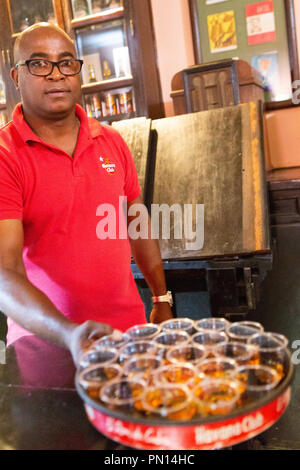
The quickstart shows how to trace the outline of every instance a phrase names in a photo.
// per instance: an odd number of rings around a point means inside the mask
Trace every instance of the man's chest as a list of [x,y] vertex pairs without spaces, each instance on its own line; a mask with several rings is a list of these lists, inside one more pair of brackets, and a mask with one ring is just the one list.
[[99,204],[109,204],[116,205],[120,196],[124,195],[124,169],[119,158],[110,152],[109,148],[100,148],[92,146],[84,153],[72,158],[62,153],[42,154],[32,153],[24,166],[23,202],[24,206],[24,221],[34,222],[39,221],[43,223],[48,219],[62,219],[70,216],[71,211],[78,216],[83,213],[87,216],[96,213]]

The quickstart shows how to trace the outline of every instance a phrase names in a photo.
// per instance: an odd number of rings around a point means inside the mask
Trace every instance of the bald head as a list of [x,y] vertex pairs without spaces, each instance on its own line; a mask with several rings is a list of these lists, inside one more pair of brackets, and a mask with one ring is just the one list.
[[[11,70],[11,76],[16,86],[20,92],[23,110],[27,117],[30,116],[43,121],[64,119],[66,116],[71,115],[75,116],[75,104],[80,100],[81,89],[80,72],[73,75],[66,75],[62,73],[58,64],[70,60],[76,59],[76,51],[73,42],[67,34],[60,28],[52,24],[44,23],[38,23],[27,29],[18,36],[14,48],[14,55],[15,65]],[[46,75],[37,75],[30,70],[28,61],[40,62],[44,61],[52,62],[52,71]]]
[[40,40],[44,38],[55,39],[58,37],[62,37],[69,42],[73,50],[74,56],[76,55],[75,48],[73,42],[66,32],[59,27],[55,25],[48,23],[37,23],[28,28],[19,35],[16,40],[14,46],[14,65],[20,61],[28,58],[28,51],[32,45],[34,41]]

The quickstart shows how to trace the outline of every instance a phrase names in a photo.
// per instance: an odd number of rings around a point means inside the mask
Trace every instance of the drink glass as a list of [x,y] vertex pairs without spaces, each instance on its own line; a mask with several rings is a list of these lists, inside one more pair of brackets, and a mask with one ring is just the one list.
[[192,344],[197,345],[201,345],[205,347],[209,356],[214,356],[214,348],[218,345],[227,343],[228,339],[225,333],[220,331],[212,330],[204,330],[206,329],[201,330],[199,329],[192,337]]
[[126,331],[126,333],[130,338],[132,341],[141,340],[150,340],[159,334],[161,330],[161,326],[157,324],[147,323],[145,324],[137,325],[130,328]]
[[120,355],[119,357],[120,363],[123,363],[129,359],[140,356],[146,354],[156,355],[157,353],[157,347],[154,341],[146,340],[142,341],[138,341],[130,342],[123,346],[120,350]]
[[166,358],[167,351],[172,347],[179,345],[185,345],[190,341],[190,337],[188,333],[182,330],[177,330],[173,331],[167,330],[161,332],[158,336],[154,338],[155,344],[156,344],[158,353],[161,357]]
[[142,400],[142,408],[149,413],[173,420],[189,420],[196,414],[196,406],[192,399],[191,391],[185,385],[179,384],[157,384],[148,388]]
[[226,333],[230,341],[246,343],[251,336],[258,333],[263,332],[263,327],[260,323],[247,321],[243,321],[241,322],[236,322],[229,325],[226,329]]
[[100,392],[100,399],[105,405],[111,409],[120,411],[125,412],[131,413],[135,410],[141,410],[141,399],[142,399],[146,389],[146,384],[143,380],[139,379],[118,378],[118,379],[110,381],[110,382],[103,386]]
[[151,374],[151,385],[164,384],[171,384],[169,383],[178,384],[187,384],[191,380],[195,378],[197,374],[196,368],[190,364],[183,364],[177,363],[179,364],[172,364],[163,366],[158,369]]
[[217,318],[211,317],[213,318],[206,318],[199,320],[195,322],[195,326],[197,330],[201,330],[205,329],[206,330],[210,330],[225,331],[225,330],[230,324],[230,322],[224,318]]
[[284,345],[285,348],[289,347],[288,346],[289,341],[287,337],[282,334],[277,333],[273,332],[272,333],[273,337]]
[[167,320],[161,323],[162,330],[168,331],[171,330],[171,331],[178,330],[182,330],[186,332],[190,335],[192,335],[195,331],[195,325],[193,320],[188,318],[176,318],[178,319],[173,319]]
[[173,363],[189,363],[195,365],[199,364],[202,361],[207,358],[207,352],[204,346],[191,344],[187,344],[185,345],[181,345],[175,346],[169,349],[166,354],[166,358],[168,362]]
[[273,333],[258,333],[249,338],[248,342],[250,345],[254,345],[259,348],[260,360],[261,364],[272,368],[276,371],[278,375],[280,380],[284,377],[285,371],[285,365],[287,350],[284,342],[280,341]]
[[129,379],[134,378],[140,378],[146,382],[148,382],[151,376],[156,369],[160,368],[162,364],[162,360],[160,356],[156,356],[144,354],[143,355],[129,359],[125,361],[124,368],[124,375],[128,377]]
[[275,388],[279,382],[279,377],[275,370],[267,366],[261,365],[247,365],[239,367],[237,376],[236,377],[239,381],[240,385],[241,397],[241,403],[245,403],[249,401],[254,400],[263,396],[271,390]]
[[222,357],[232,359],[236,361],[238,365],[251,364],[259,364],[260,360],[258,347],[253,345],[241,343],[242,342],[231,342],[218,346],[214,347],[214,353],[216,357]]
[[130,341],[130,337],[126,334],[124,333],[118,336],[114,334],[104,336],[93,343],[93,346],[95,349],[103,347],[112,347],[118,349],[119,349]]
[[220,358],[215,358],[206,360],[201,363],[196,367],[198,371],[204,374],[208,377],[215,378],[233,378],[237,375],[238,369],[237,363],[232,359],[218,357]]
[[79,368],[85,368],[89,366],[94,364],[101,365],[106,365],[111,364],[117,361],[119,356],[119,352],[116,348],[108,347],[103,346],[96,349],[92,348],[82,354],[79,359]]
[[85,369],[81,370],[78,374],[78,382],[80,385],[92,399],[99,400],[99,394],[102,387],[109,381],[121,377],[123,371],[121,367],[117,364],[111,364],[106,366],[98,365],[94,365],[90,366]]
[[203,416],[216,415],[222,415],[230,413],[237,405],[241,394],[239,382],[235,380],[225,379],[210,378],[205,380],[204,380],[194,387],[192,391],[198,408],[198,412]]

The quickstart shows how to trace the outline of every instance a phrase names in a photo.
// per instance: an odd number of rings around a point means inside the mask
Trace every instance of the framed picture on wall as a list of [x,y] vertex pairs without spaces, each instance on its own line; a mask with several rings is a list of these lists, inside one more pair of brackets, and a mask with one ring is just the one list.
[[[228,0],[224,1],[206,0],[189,0],[191,16],[194,48],[196,64],[204,64],[219,60],[228,60],[234,58],[246,61],[260,72],[267,85],[268,82],[271,90],[268,100],[275,107],[281,103],[291,101],[293,92],[292,83],[300,78],[294,7],[294,0]],[[226,31],[222,30],[231,24],[227,16],[228,23],[219,27],[216,23],[216,19],[226,12],[234,19],[235,29],[232,23],[228,29],[231,33],[230,42],[228,49],[219,45],[226,42]],[[210,27],[207,18],[213,18],[214,28]],[[265,67],[269,65],[268,74],[260,68]],[[217,47],[212,48],[212,33],[214,37],[214,43]]]

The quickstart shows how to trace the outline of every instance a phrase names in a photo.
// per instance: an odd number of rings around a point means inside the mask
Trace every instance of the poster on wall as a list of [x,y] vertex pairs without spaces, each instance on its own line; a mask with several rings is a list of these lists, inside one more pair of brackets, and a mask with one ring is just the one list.
[[276,31],[274,9],[273,0],[269,0],[258,3],[252,4],[246,6],[246,16],[247,24],[248,44],[250,45],[255,45],[264,43],[269,42],[276,41]]
[[212,14],[207,17],[208,30],[210,46],[211,53],[216,53],[236,49],[237,47],[237,41],[235,19],[234,10],[220,13]]
[[279,72],[278,61],[278,52],[272,52],[252,57],[251,64],[254,68],[258,70],[262,76],[264,89],[268,95],[269,99],[275,100],[278,96],[280,84]]

